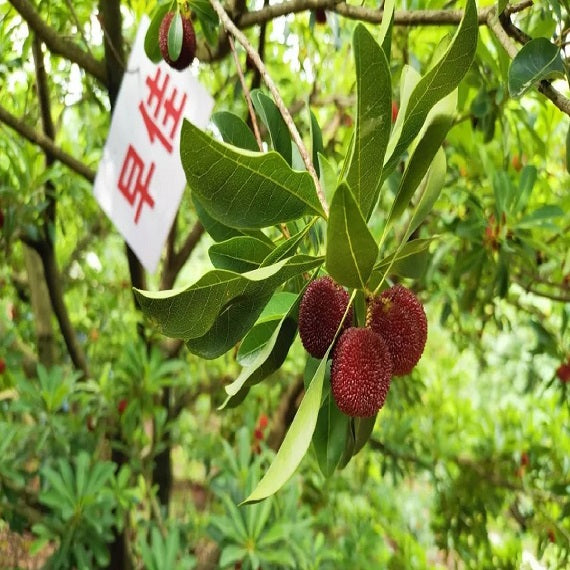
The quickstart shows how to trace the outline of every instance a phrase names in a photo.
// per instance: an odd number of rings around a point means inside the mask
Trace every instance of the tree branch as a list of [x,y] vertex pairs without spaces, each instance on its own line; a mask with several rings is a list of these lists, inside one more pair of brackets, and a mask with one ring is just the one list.
[[[269,21],[281,16],[308,10],[325,9],[347,18],[372,23],[381,23],[384,11],[380,9],[374,9],[359,5],[350,5],[338,0],[290,0],[266,7],[259,10],[243,14],[237,21],[238,27],[243,29]],[[455,25],[461,21],[464,12],[460,10],[396,10],[394,14],[394,25],[405,27]],[[510,14],[522,11],[533,5],[533,0],[523,0],[507,7],[505,13]],[[490,12],[494,11],[494,5],[479,10],[478,19],[480,25],[486,25]]]
[[107,76],[104,63],[94,58],[77,45],[63,37],[55,30],[46,24],[42,17],[36,10],[33,4],[28,0],[9,0],[12,5],[35,33],[38,35],[52,53],[60,55],[72,62],[77,64],[88,73],[97,79],[103,85],[107,85]]
[[[518,49],[511,38],[503,23],[506,21],[504,17],[502,22],[493,6],[488,12],[487,23],[490,30],[505,50],[511,59],[514,59],[518,53]],[[547,98],[552,101],[557,108],[564,113],[570,116],[570,100],[557,91],[548,80],[542,80],[537,86],[537,90]],[[523,36],[517,35],[521,40]]]
[[27,140],[37,145],[52,156],[67,166],[72,170],[93,184],[95,177],[95,172],[79,160],[68,154],[59,147],[49,138],[42,133],[29,126],[23,121],[13,115],[0,104],[0,121],[15,131]]

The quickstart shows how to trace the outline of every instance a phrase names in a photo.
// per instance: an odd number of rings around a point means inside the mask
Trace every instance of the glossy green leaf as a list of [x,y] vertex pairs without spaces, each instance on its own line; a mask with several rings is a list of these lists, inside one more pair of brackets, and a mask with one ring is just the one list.
[[313,444],[320,469],[324,476],[328,478],[333,474],[337,467],[343,454],[345,448],[347,436],[347,428],[350,418],[339,410],[331,394],[329,394],[319,412],[316,425],[315,431],[313,435]]
[[433,160],[427,175],[422,182],[419,190],[417,193],[417,199],[405,236],[405,241],[417,229],[431,211],[440,194],[444,184],[447,168],[447,163],[444,150],[440,147]]
[[437,152],[443,142],[452,123],[451,117],[443,115],[435,117],[428,127],[418,143],[407,165],[387,220],[385,232],[397,221],[408,207],[415,192],[428,171]]
[[323,155],[325,154],[321,128],[320,128],[316,117],[312,111],[310,111],[310,126],[312,145],[312,161],[315,168],[316,173],[320,178],[320,172],[319,155]]
[[251,99],[256,111],[267,128],[271,138],[273,149],[281,155],[290,167],[292,164],[292,146],[290,134],[286,124],[279,110],[272,99],[259,90],[254,90],[251,94]]
[[391,55],[392,34],[395,5],[395,0],[386,0],[383,5],[383,12],[382,21],[378,31],[378,41],[382,47],[384,53],[388,62],[390,61]]
[[509,81],[508,86],[510,95],[514,97],[519,97],[534,85],[538,81],[556,76],[564,76],[564,67],[559,47],[553,44],[545,38],[540,37],[531,40],[523,46],[512,61],[509,70]]
[[518,222],[516,227],[520,229],[524,228],[543,227],[553,227],[550,220],[554,218],[565,216],[564,210],[559,205],[545,205],[536,209],[524,217]]
[[467,0],[464,16],[457,31],[447,49],[441,58],[417,84],[410,96],[406,109],[401,133],[392,153],[385,162],[383,174],[384,179],[393,171],[403,153],[420,131],[431,108],[439,101],[455,89],[467,72],[473,60],[476,50],[478,35],[478,19],[476,6],[474,0]]
[[164,17],[169,10],[169,4],[162,4],[157,6],[145,35],[144,46],[145,52],[147,56],[153,63],[157,63],[162,60],[162,56],[159,45],[159,29]]
[[352,455],[356,455],[365,445],[368,441],[373,431],[377,416],[377,414],[367,418],[354,418],[354,436],[355,440]]
[[330,203],[337,186],[337,172],[330,162],[320,153],[318,157],[319,169],[319,180],[328,203]]
[[296,172],[289,167],[280,155],[274,152],[260,153],[244,150],[216,141],[185,119],[182,129],[181,138],[181,158],[189,187],[211,217],[228,226],[243,229],[261,228],[296,219],[306,215],[324,215],[311,176],[306,172]]
[[177,11],[172,20],[169,27],[167,41],[168,52],[169,58],[173,61],[177,60],[182,50],[183,34],[182,15]]
[[238,236],[222,242],[214,244],[209,248],[208,253],[213,265],[218,269],[225,269],[242,273],[252,270],[260,266],[263,261],[274,249],[267,242],[251,236]]
[[273,461],[264,476],[250,495],[244,500],[242,504],[258,502],[276,493],[291,477],[303,459],[310,445],[315,428],[320,407],[328,353],[321,361],[313,378],[302,400],[298,410]]
[[227,143],[243,149],[254,151],[258,151],[259,147],[257,143],[254,135],[248,126],[240,117],[233,113],[226,111],[221,111],[213,114],[211,119],[218,129],[225,143]]
[[346,179],[365,218],[368,219],[378,195],[384,156],[389,138],[391,126],[391,79],[389,67],[385,54],[372,36],[362,24],[358,24],[354,32],[353,45],[356,69],[357,101],[356,122],[354,142],[346,175]]
[[276,287],[295,276],[316,267],[322,263],[322,259],[303,255],[298,255],[275,264],[242,274],[224,270],[216,270],[208,272],[192,285],[184,289],[153,292],[134,289],[135,296],[144,314],[153,320],[160,332],[171,337],[186,340],[202,337],[210,330],[218,317],[226,312],[234,304],[240,307],[254,306],[255,299],[272,294]]
[[268,255],[263,261],[263,265],[269,265],[287,257],[289,257],[295,254],[298,248],[310,230],[313,225],[308,224],[303,227],[303,229],[284,241],[272,251]]
[[378,247],[367,226],[361,211],[348,185],[343,181],[336,191],[331,202],[327,232],[326,268],[329,273],[338,283],[351,288],[361,288],[365,286],[372,270],[378,254]]
[[254,324],[271,296],[271,292],[254,296],[237,296],[227,303],[216,317],[208,331],[204,335],[186,340],[186,346],[190,352],[205,359],[215,359],[230,350],[247,332]]
[[248,354],[248,362],[242,369],[237,379],[225,388],[228,397],[221,407],[233,407],[243,401],[243,391],[260,382],[279,369],[284,362],[297,331],[297,321],[287,314],[279,321],[269,321],[259,325],[260,329],[254,332],[257,336],[261,332],[266,333],[270,331],[273,325],[274,330],[265,343],[260,346],[257,350]]

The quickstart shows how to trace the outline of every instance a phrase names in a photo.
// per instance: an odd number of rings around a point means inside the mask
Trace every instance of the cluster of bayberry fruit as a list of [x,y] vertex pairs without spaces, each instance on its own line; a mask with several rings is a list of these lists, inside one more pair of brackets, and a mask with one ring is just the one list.
[[384,405],[393,376],[401,376],[409,374],[418,362],[423,352],[427,338],[427,319],[422,305],[412,291],[402,285],[396,285],[369,299],[367,307],[366,323],[364,327],[353,326],[353,311],[347,291],[328,275],[312,281],[305,291],[299,309],[299,334],[304,347],[314,358],[323,358],[333,341],[331,373],[331,391],[338,408],[344,413],[353,417],[370,417],[376,414]]

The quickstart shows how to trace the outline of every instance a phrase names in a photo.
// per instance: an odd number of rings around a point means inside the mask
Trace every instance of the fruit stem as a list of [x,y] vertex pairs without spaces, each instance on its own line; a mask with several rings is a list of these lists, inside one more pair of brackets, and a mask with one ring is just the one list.
[[293,140],[298,148],[306,168],[313,180],[318,198],[325,214],[325,218],[328,217],[329,208],[317,174],[313,165],[309,154],[287,108],[257,51],[250,43],[245,35],[241,32],[230,18],[219,0],[209,0],[211,5],[218,15],[225,29],[229,34],[233,35],[246,51],[252,61],[260,72],[260,74],[272,95],[275,103],[287,126]]

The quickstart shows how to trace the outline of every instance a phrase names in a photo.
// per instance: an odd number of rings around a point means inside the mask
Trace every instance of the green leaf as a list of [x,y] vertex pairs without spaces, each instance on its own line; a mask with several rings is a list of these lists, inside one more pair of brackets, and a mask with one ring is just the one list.
[[463,18],[456,33],[447,49],[441,58],[432,68],[417,84],[410,96],[405,112],[401,134],[392,153],[385,162],[383,173],[383,180],[393,171],[399,160],[401,155],[418,134],[431,108],[439,101],[455,89],[467,72],[473,60],[477,46],[478,32],[478,18],[475,0],[467,0],[466,6]]
[[566,137],[566,169],[569,174],[570,172],[570,126],[569,126]]
[[218,269],[225,269],[241,273],[256,269],[274,249],[266,242],[251,236],[238,236],[222,242],[214,244],[209,248],[208,253],[213,265]]
[[354,418],[354,436],[355,440],[352,455],[356,455],[364,446],[367,442],[372,434],[377,416],[377,414],[373,416],[365,418]]
[[[259,342],[261,333],[271,332],[271,336],[254,352],[248,353],[248,361],[242,369],[237,379],[225,388],[228,397],[221,407],[233,407],[243,401],[244,393],[248,392],[250,387],[260,382],[279,369],[284,362],[297,331],[297,321],[286,314],[280,321],[271,321],[260,324],[258,329],[253,333],[256,337],[255,341]],[[254,332],[255,326],[250,333]]]
[[565,214],[564,210],[559,205],[545,205],[536,209],[532,212],[521,219],[516,226],[517,229],[547,226],[552,227],[549,221],[553,218],[564,216]]
[[312,160],[317,176],[320,177],[320,171],[319,156],[325,154],[321,128],[320,128],[316,117],[312,111],[310,111],[310,128],[312,144]]
[[526,207],[536,181],[538,173],[536,167],[532,165],[525,165],[521,171],[519,182],[519,192],[514,204],[514,212],[522,212]]
[[167,45],[169,58],[173,61],[177,60],[182,50],[183,36],[183,27],[181,14],[177,11],[170,24],[168,32]]
[[285,122],[273,100],[269,97],[259,90],[253,90],[251,94],[251,99],[256,110],[269,132],[271,138],[273,149],[281,155],[290,167],[292,164],[292,146],[289,131]]
[[319,412],[315,431],[313,435],[313,443],[319,466],[323,475],[327,478],[333,474],[337,467],[343,454],[345,448],[347,436],[347,428],[350,418],[339,410],[331,394],[329,394]]
[[332,197],[337,186],[337,172],[333,166],[320,152],[318,156],[319,170],[319,180],[328,203],[332,200]]
[[509,92],[512,97],[518,97],[522,95],[538,81],[556,76],[564,76],[564,66],[561,56],[559,47],[553,44],[545,38],[541,37],[532,40],[523,46],[512,61],[509,68],[509,80],[508,84]]
[[384,234],[388,231],[394,222],[398,220],[407,208],[415,192],[431,165],[452,123],[451,116],[440,115],[434,118],[419,141],[407,165],[387,220]]
[[233,113],[226,111],[221,111],[213,114],[211,119],[218,129],[225,143],[227,143],[243,149],[254,151],[258,151],[259,147],[257,143],[254,135],[248,126],[240,117]]
[[263,262],[263,265],[269,265],[287,257],[294,255],[299,246],[311,228],[312,224],[307,224],[302,230],[284,241],[269,254]]
[[348,185],[343,181],[336,191],[331,204],[327,232],[326,268],[332,277],[339,283],[348,287],[361,288],[365,286],[369,277],[378,254],[378,247],[367,226],[361,211]]
[[189,351],[205,359],[215,359],[229,350],[242,338],[253,325],[271,296],[271,292],[257,296],[238,296],[230,301],[220,312],[209,330],[203,336],[186,340],[186,345]]
[[145,36],[144,45],[145,52],[148,58],[154,63],[158,63],[162,60],[162,56],[159,45],[159,29],[164,17],[169,10],[169,3],[163,4],[157,6]]
[[316,267],[322,263],[322,259],[304,255],[298,255],[272,265],[241,274],[225,270],[216,270],[208,272],[192,285],[184,289],[161,291],[144,291],[135,289],[134,294],[144,314],[155,321],[157,327],[165,335],[186,340],[199,338],[206,334],[212,327],[217,318],[221,315],[233,304],[241,306],[249,300],[253,303],[255,299],[272,294],[276,287],[295,276]]
[[191,10],[197,14],[201,21],[210,23],[212,25],[217,26],[219,22],[219,18],[217,14],[208,0],[189,0],[188,4]]
[[420,225],[431,211],[444,185],[447,167],[446,157],[443,148],[440,148],[436,154],[428,173],[421,184],[419,192],[419,197],[414,208],[404,239],[407,240],[410,236]]
[[264,499],[274,494],[290,479],[308,450],[314,432],[321,403],[323,384],[327,363],[328,350],[326,355],[321,361],[313,378],[305,394],[297,412],[280,448],[267,471],[252,493],[241,504],[253,503]]
[[294,172],[276,152],[256,153],[217,142],[185,119],[182,129],[181,138],[181,158],[189,187],[211,217],[230,227],[249,229],[257,229],[300,218],[305,215],[324,215],[311,176],[306,172]]
[[388,62],[390,61],[391,55],[392,33],[395,4],[395,0],[386,0],[383,5],[383,12],[382,21],[378,33],[378,40],[382,47],[384,53]]
[[388,63],[382,49],[363,25],[359,23],[354,31],[353,42],[356,71],[357,99],[356,128],[346,179],[365,218],[368,219],[378,196],[382,171],[383,160],[388,142],[391,128],[391,77]]

